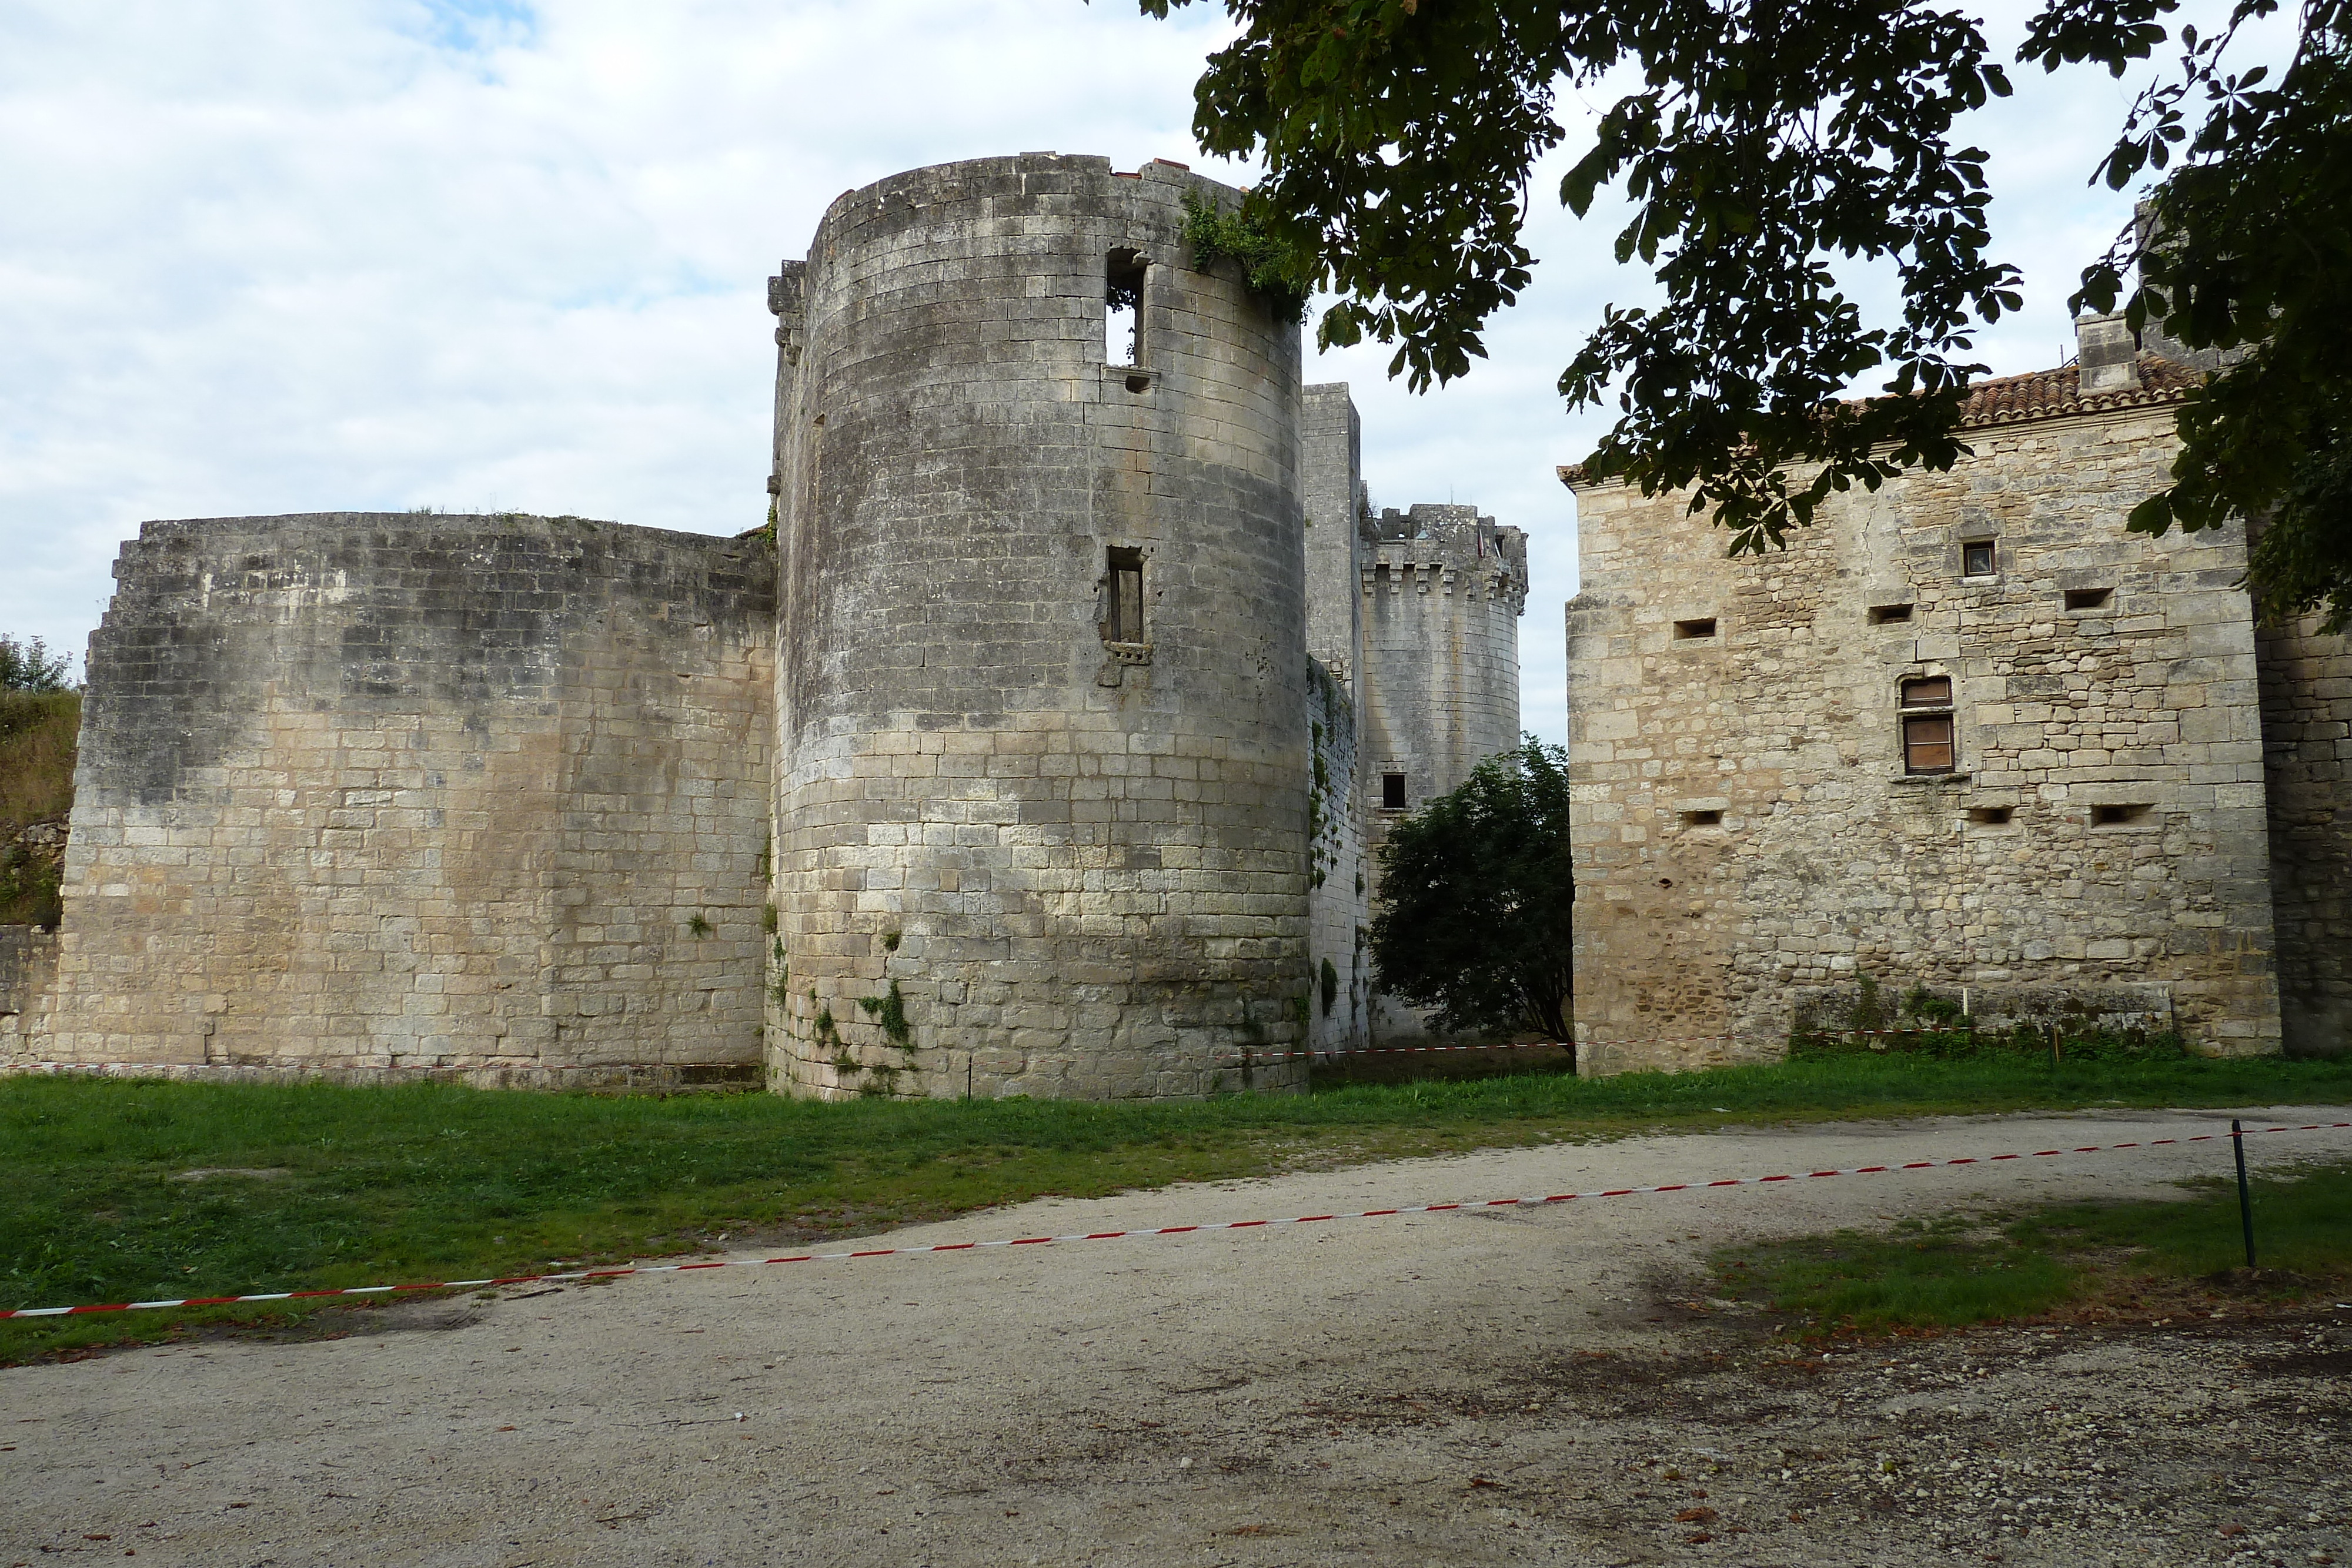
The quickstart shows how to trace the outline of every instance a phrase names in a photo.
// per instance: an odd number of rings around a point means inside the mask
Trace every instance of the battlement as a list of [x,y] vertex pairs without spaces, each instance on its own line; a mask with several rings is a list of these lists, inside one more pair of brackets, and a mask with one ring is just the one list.
[[1459,594],[1507,603],[1514,614],[1522,612],[1528,589],[1527,537],[1522,529],[1498,526],[1493,517],[1480,515],[1475,506],[1423,503],[1404,511],[1386,507],[1370,521],[1370,545],[1360,569],[1362,592],[1420,593]]

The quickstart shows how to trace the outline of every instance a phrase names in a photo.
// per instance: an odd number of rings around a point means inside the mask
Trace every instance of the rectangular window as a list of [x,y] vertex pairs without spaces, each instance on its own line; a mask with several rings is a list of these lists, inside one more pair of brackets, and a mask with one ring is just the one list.
[[1952,684],[1949,676],[1933,676],[1906,680],[1901,684],[1901,706],[1906,708],[1948,707],[1952,702]]
[[1698,810],[1680,812],[1681,821],[1687,826],[1715,826],[1722,824],[1723,813],[1718,810]]
[[2071,612],[2084,612],[2105,608],[2109,604],[2113,590],[2106,588],[2064,590],[2063,596],[2064,608]]
[[1954,770],[1953,720],[1949,714],[1906,716],[1902,723],[1906,771],[1914,774],[1948,773]]
[[1675,640],[1711,638],[1717,636],[1717,622],[1714,617],[1678,621],[1674,623],[1674,636]]
[[2123,826],[2146,822],[2150,817],[2152,807],[2147,804],[2112,804],[2094,806],[2091,814],[2092,826]]
[[1108,614],[1105,625],[1106,640],[1114,643],[1144,643],[1142,560],[1140,549],[1111,547],[1107,549],[1108,573]]
[[1967,577],[1989,577],[1996,574],[1995,541],[1990,539],[1962,542],[1962,576]]
[[1116,249],[1108,254],[1106,271],[1106,330],[1105,364],[1115,366],[1139,366],[1143,363],[1140,313],[1145,279],[1145,264],[1139,253],[1130,249]]
[[1871,625],[1906,623],[1913,619],[1914,605],[1906,603],[1873,606],[1868,612],[1868,621]]
[[1406,776],[1400,772],[1391,772],[1382,775],[1382,808],[1389,810],[1403,810],[1406,806]]

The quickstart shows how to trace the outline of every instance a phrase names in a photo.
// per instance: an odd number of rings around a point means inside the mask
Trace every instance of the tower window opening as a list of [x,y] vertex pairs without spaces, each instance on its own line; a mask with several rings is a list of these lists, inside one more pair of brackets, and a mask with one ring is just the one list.
[[1105,364],[1116,366],[1139,367],[1143,361],[1141,308],[1147,267],[1140,254],[1129,248],[1110,251],[1106,267],[1106,329]]
[[1400,772],[1389,772],[1382,775],[1382,807],[1386,810],[1405,810],[1407,805],[1406,788],[1406,774]]
[[1140,549],[1111,547],[1107,549],[1108,613],[1104,626],[1107,642],[1141,644],[1144,641],[1142,558]]

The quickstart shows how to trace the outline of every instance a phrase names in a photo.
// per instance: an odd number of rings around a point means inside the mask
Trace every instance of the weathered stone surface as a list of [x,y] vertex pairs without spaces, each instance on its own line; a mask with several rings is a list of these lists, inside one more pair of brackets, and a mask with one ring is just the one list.
[[[1186,195],[1229,204],[1235,194],[1166,162],[1118,175],[1100,158],[1024,155],[921,169],[843,196],[819,225],[786,340],[778,416],[781,609],[776,896],[782,917],[768,1058],[772,1083],[799,1092],[1011,1092],[1099,1097],[1200,1093],[1239,1080],[1241,1058],[1303,1045],[1308,990],[1308,694],[1298,435],[1300,338],[1224,268],[1197,271],[1181,237]],[[1142,267],[1139,362],[1106,358],[1106,297],[1112,269]],[[1116,557],[1140,570],[1140,628],[1118,624]],[[1292,1061],[1253,1074],[1259,1085],[1304,1081]],[[878,1007],[895,986],[906,1023],[895,1038]]]
[[2291,1054],[2334,1054],[2352,1049],[2352,647],[2342,634],[2322,635],[2316,616],[2257,631],[2274,915],[2284,1044]]
[[[2132,504],[2164,485],[2176,445],[2172,408],[2159,402],[1988,423],[1967,433],[1975,454],[1947,474],[1913,473],[1874,493],[1841,496],[1783,553],[1725,559],[1720,537],[1678,497],[1590,486],[1579,492],[1583,590],[1569,607],[1570,718],[1577,843],[1576,1023],[1590,1070],[1685,1066],[1778,1056],[1801,999],[1868,973],[1887,988],[2154,992],[2183,1031],[2210,1051],[2276,1051],[2280,1022],[2255,642],[2237,532],[2137,537],[2122,528]],[[1950,678],[1958,762],[1948,773],[1906,772],[1900,710],[1906,679]],[[1963,544],[1990,542],[1994,570],[1965,575]]]
[[456,1072],[556,1082],[613,1070],[747,1064],[758,1060],[760,866],[766,827],[772,569],[765,545],[568,519],[333,514],[150,523],[122,551],[116,598],[90,646],[56,990],[46,1037],[19,1050],[63,1064],[273,1068],[388,1074]]

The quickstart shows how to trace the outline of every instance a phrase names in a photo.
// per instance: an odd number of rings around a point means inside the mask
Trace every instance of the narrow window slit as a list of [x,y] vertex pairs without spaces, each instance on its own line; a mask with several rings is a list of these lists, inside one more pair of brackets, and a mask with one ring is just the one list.
[[2093,806],[2091,815],[2092,826],[2119,826],[2138,823],[2146,821],[2153,810],[2149,804],[2109,804]]
[[2015,808],[2005,806],[1971,808],[1967,813],[1968,819],[1972,822],[1983,825],[1997,826],[2009,824],[2012,820]]
[[1109,547],[1107,550],[1108,585],[1105,640],[1113,643],[1144,643],[1144,629],[1141,550],[1135,548]]
[[2063,605],[2068,612],[2075,612],[2103,609],[2109,605],[2113,592],[2112,588],[2087,588],[2063,591]]
[[[1105,364],[1115,366],[1139,367],[1142,363],[1141,308],[1147,266],[1139,253],[1131,249],[1115,249],[1108,254],[1106,268],[1106,330]],[[1131,377],[1129,391],[1144,390],[1133,385]]]
[[1873,606],[1868,612],[1868,624],[1882,625],[1909,622],[1913,618],[1914,605],[1909,603]]
[[1674,622],[1674,640],[1686,640],[1710,638],[1717,636],[1717,621],[1713,618],[1699,618]]
[[1680,812],[1681,821],[1687,826],[1708,826],[1720,825],[1724,813],[1719,810],[1696,810]]

